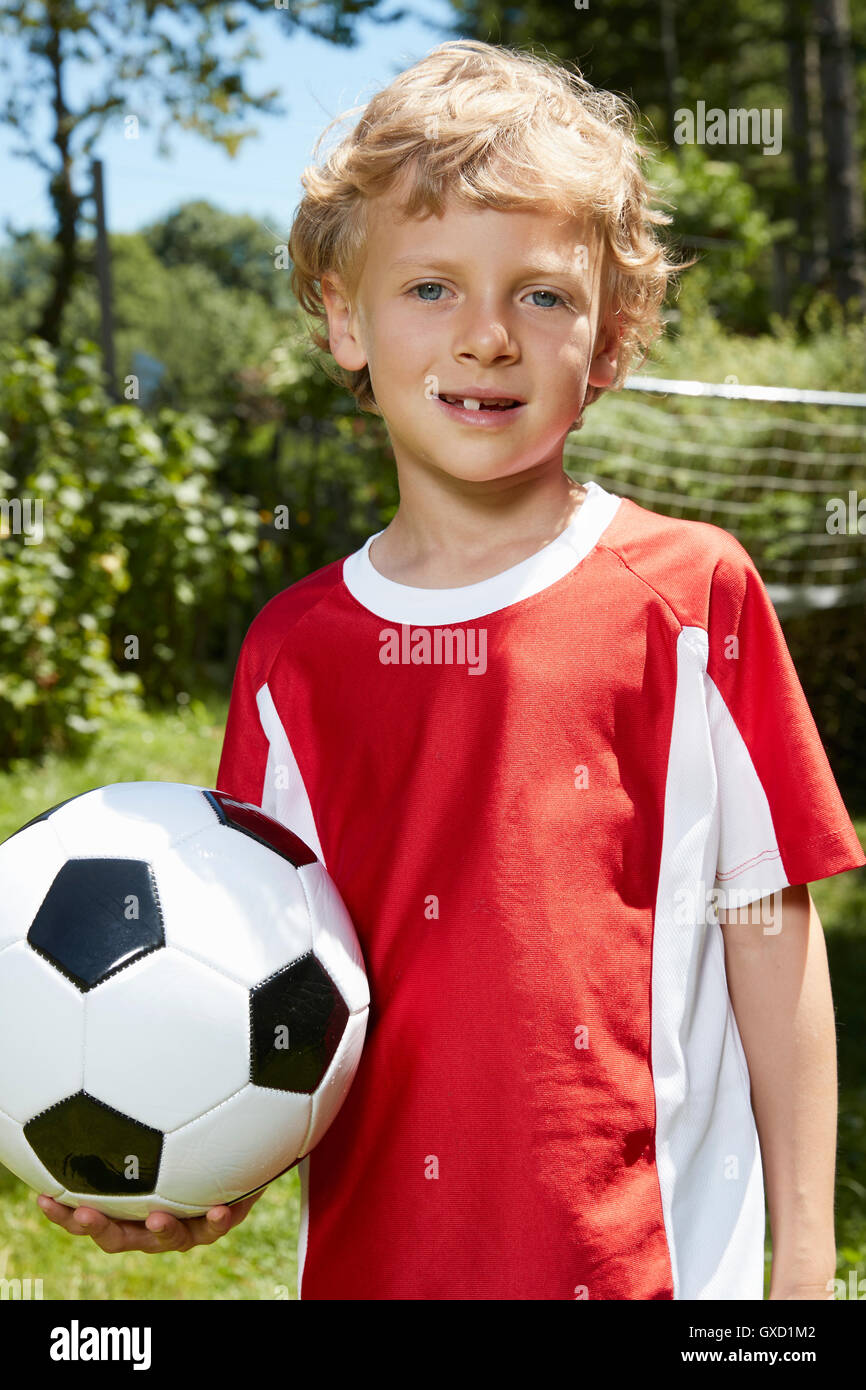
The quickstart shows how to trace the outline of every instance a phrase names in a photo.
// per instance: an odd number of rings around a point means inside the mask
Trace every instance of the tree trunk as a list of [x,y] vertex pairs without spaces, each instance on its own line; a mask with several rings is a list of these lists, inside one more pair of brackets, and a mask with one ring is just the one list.
[[675,25],[674,0],[660,0],[661,19],[660,36],[664,64],[666,92],[667,116],[667,138],[670,149],[678,156],[681,148],[674,140],[674,132],[676,127],[675,114],[679,104],[679,94],[681,87],[679,57]]
[[847,0],[815,0],[816,25],[819,37],[822,98],[822,122],[826,162],[828,244],[831,274],[836,295],[846,307],[853,300],[853,310],[861,312],[866,304],[866,266],[864,262],[862,197],[855,144],[857,121],[856,98],[851,50],[850,24]]
[[45,53],[53,70],[55,123],[54,140],[59,156],[59,167],[50,183],[50,194],[57,216],[57,228],[54,240],[57,251],[52,292],[44,308],[36,333],[54,346],[59,343],[62,317],[78,267],[77,226],[81,200],[73,191],[71,179],[72,161],[69,145],[71,125],[63,91],[61,33],[52,23],[49,15]]
[[790,145],[795,186],[793,190],[791,213],[796,226],[795,247],[798,257],[798,278],[801,284],[814,284],[817,278],[814,239],[814,196],[812,184],[813,170],[806,50],[810,9],[804,0],[786,0],[786,40],[791,117]]

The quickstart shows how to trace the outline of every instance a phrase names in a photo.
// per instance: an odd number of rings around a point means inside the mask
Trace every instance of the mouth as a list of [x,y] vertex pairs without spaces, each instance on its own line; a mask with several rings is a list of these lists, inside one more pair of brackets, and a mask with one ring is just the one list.
[[515,421],[525,407],[525,403],[508,397],[483,399],[442,394],[434,398],[440,409],[444,411],[451,419],[471,427],[486,429],[502,427]]
[[524,403],[514,398],[505,397],[485,399],[474,397],[466,397],[455,395],[440,394],[437,398],[445,403],[460,407],[467,411],[488,410],[495,410],[500,411],[514,409]]

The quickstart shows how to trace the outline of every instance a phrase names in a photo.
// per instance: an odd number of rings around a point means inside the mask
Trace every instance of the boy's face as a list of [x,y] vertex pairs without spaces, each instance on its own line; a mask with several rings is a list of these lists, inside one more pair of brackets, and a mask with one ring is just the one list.
[[[421,468],[473,483],[524,478],[561,466],[564,440],[581,411],[588,385],[608,387],[615,377],[619,329],[616,317],[605,313],[601,320],[603,257],[600,245],[576,224],[546,211],[469,210],[449,199],[442,218],[397,220],[394,193],[371,201],[366,260],[352,301],[336,275],[322,277],[333,358],[346,369],[357,370],[366,365],[401,469]],[[469,396],[484,389],[523,401],[519,408],[501,411],[454,408],[442,403],[438,395]]]

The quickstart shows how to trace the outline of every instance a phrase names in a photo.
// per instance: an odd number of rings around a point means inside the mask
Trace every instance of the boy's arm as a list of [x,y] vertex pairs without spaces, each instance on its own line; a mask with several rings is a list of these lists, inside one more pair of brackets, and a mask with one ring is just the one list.
[[751,1078],[751,1098],[761,1147],[769,1210],[773,1256],[769,1299],[829,1299],[836,1267],[834,1200],[837,1110],[837,1081],[835,1021],[824,936],[807,884],[803,883],[740,909],[718,912],[723,931],[728,987]]

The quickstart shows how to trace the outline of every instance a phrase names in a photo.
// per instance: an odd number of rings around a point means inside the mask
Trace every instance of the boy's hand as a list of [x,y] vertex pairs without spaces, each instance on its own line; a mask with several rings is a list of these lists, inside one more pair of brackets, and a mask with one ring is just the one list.
[[105,1253],[117,1253],[133,1250],[155,1253],[170,1251],[185,1251],[196,1245],[211,1244],[241,1222],[263,1192],[259,1192],[230,1206],[218,1205],[210,1209],[205,1215],[182,1220],[166,1212],[152,1212],[145,1221],[113,1220],[94,1209],[83,1206],[72,1209],[43,1194],[35,1200],[49,1220],[74,1235],[89,1235]]

